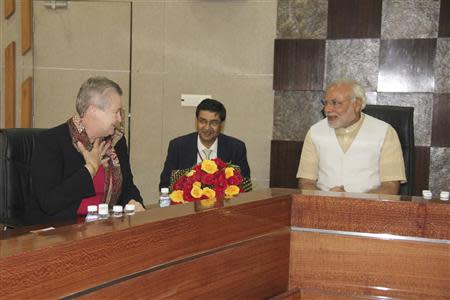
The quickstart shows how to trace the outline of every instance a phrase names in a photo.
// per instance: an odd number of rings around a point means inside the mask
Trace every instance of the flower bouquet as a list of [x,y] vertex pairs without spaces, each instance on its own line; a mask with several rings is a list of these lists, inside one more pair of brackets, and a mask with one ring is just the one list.
[[181,171],[182,175],[172,174],[173,183],[171,186],[170,198],[173,203],[179,203],[192,202],[198,200],[202,200],[202,202],[215,202],[216,199],[231,198],[242,192],[251,190],[251,182],[240,174],[239,167],[225,162],[218,158],[210,160],[204,160],[190,169]]

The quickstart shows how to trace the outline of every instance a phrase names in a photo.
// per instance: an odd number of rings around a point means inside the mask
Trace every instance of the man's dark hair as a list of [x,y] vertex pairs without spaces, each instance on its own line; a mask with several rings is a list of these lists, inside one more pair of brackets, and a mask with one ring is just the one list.
[[216,100],[207,98],[207,99],[202,100],[196,109],[196,117],[198,118],[200,111],[208,111],[218,113],[220,118],[221,122],[225,121],[226,117],[226,110],[223,104],[220,102]]

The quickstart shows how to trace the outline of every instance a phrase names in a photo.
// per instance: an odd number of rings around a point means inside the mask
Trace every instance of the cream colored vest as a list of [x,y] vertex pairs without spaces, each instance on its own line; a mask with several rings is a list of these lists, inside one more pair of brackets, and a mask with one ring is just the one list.
[[346,153],[343,152],[336,137],[335,130],[329,126],[326,118],[311,127],[311,136],[319,156],[319,169],[317,186],[322,190],[328,191],[330,188],[343,185],[346,191],[351,192],[365,192],[380,185],[379,163],[381,150],[389,124],[367,115],[366,114],[360,129],[350,147]]

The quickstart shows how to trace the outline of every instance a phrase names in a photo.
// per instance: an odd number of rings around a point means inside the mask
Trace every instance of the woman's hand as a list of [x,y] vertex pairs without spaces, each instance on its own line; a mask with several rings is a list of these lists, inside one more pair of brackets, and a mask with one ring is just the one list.
[[134,204],[135,206],[135,212],[140,212],[145,211],[145,209],[141,203],[133,199],[129,201],[128,204]]
[[106,143],[105,141],[99,142],[99,138],[94,141],[93,148],[89,152],[80,141],[77,142],[77,146],[85,161],[85,166],[91,174],[91,177],[94,177],[96,174],[100,165],[106,162],[109,158],[104,158],[105,153],[110,146],[110,143]]

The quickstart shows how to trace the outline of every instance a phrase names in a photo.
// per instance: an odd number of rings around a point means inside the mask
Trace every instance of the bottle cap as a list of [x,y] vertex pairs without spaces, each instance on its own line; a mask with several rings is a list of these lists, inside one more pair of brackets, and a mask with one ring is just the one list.
[[120,205],[114,205],[113,208],[113,212],[120,213],[122,212],[122,206]]
[[134,211],[135,209],[135,205],[133,204],[126,204],[125,209],[125,211]]
[[440,200],[448,201],[449,200],[450,192],[448,191],[441,191],[440,194]]
[[87,207],[87,211],[90,212],[97,212],[97,206],[95,205],[90,205]]
[[169,188],[165,187],[161,188],[161,193],[169,193]]
[[108,215],[109,211],[108,213],[108,204],[99,204],[98,207],[98,211],[100,215]]
[[429,190],[423,190],[422,193],[424,199],[431,199],[432,197],[432,192]]

